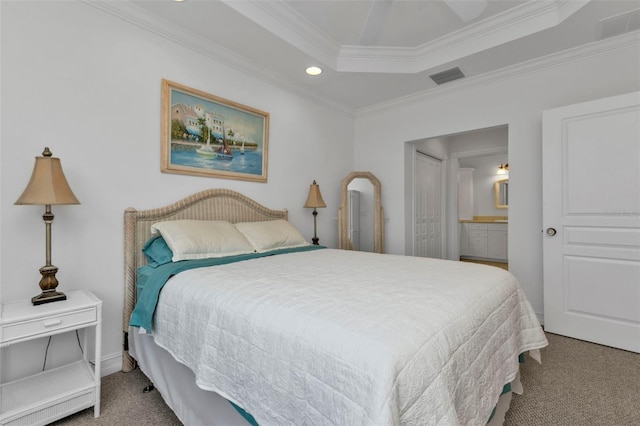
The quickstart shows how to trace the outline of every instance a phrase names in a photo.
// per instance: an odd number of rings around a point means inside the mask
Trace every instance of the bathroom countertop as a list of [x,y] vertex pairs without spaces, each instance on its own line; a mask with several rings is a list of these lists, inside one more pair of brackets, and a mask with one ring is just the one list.
[[459,220],[460,223],[508,223],[508,217],[504,216],[474,216],[474,219]]

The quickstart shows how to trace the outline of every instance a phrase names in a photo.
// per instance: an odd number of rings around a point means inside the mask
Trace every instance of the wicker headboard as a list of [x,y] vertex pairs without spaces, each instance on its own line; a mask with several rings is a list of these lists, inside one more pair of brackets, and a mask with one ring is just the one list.
[[[141,250],[146,241],[151,237],[151,224],[162,221],[186,219],[203,220],[226,220],[234,223],[241,222],[262,221],[282,219],[288,220],[288,210],[271,210],[244,195],[234,191],[225,189],[208,189],[194,194],[165,207],[147,210],[137,210],[133,208],[126,208],[124,215],[124,296],[123,319],[123,332],[127,334],[129,327],[129,322],[136,300],[136,280],[137,268],[146,264],[146,259]],[[123,353],[122,371],[131,371],[134,367],[134,361],[125,349]]]

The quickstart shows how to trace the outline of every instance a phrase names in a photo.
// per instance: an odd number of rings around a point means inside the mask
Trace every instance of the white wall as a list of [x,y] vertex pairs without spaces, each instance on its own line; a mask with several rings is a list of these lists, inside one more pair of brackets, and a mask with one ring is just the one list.
[[473,216],[508,216],[508,209],[498,209],[495,207],[494,188],[494,183],[498,180],[508,178],[508,175],[497,175],[496,172],[499,165],[508,163],[508,154],[491,155],[463,158],[459,159],[460,167],[470,168],[474,169],[473,179],[474,191],[474,196],[473,203],[474,207]]
[[[400,102],[395,102],[384,108],[374,108],[360,112],[356,118],[355,169],[372,171],[382,181],[382,202],[386,217],[386,251],[392,253],[405,253],[405,180],[404,171],[406,155],[402,145],[407,141],[413,141],[470,130],[508,124],[511,201],[509,212],[509,255],[510,269],[517,277],[537,313],[542,316],[542,223],[541,152],[542,110],[640,89],[640,51],[637,36],[633,44],[564,60],[565,56],[558,57],[553,66],[532,67],[522,74],[507,76],[501,81],[487,81],[464,85],[460,89],[446,90]],[[390,140],[398,146],[397,150],[389,150]]]
[[459,154],[464,153],[468,154],[484,150],[493,150],[497,148],[504,148],[506,151],[508,147],[508,131],[507,126],[499,126],[488,128],[475,130],[454,135],[446,138],[449,153]]
[[[28,181],[35,159],[47,145],[61,159],[69,184],[82,204],[78,206],[54,206],[52,261],[58,268],[59,290],[89,289],[104,301],[103,357],[118,366],[122,342],[123,254],[123,211],[130,206],[143,209],[163,206],[199,190],[222,187],[239,191],[272,208],[288,208],[291,221],[311,240],[313,229],[311,210],[303,208],[311,182],[316,178],[328,208],[318,210],[318,234],[323,244],[336,248],[340,180],[352,169],[353,157],[342,147],[353,142],[353,117],[274,87],[85,4],[74,2],[1,2],[1,100],[2,104],[0,182],[1,251],[0,264],[0,299],[4,301],[29,298],[39,293],[39,268],[45,264],[43,206],[13,206]],[[160,90],[163,77],[270,113],[268,184],[160,173]],[[3,371],[14,370],[26,363],[21,358],[12,363],[10,355],[3,360]],[[54,358],[59,351],[72,350],[54,341],[48,355]],[[44,343],[37,343],[34,356],[41,367]]]

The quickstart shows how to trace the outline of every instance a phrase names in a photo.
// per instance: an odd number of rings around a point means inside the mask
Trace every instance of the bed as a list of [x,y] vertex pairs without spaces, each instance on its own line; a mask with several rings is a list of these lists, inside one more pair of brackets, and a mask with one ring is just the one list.
[[[460,262],[339,250],[309,245],[287,221],[287,211],[270,209],[235,191],[215,188],[194,194],[170,206],[149,210],[125,210],[125,278],[123,371],[131,371],[137,364],[185,425],[448,425],[501,424],[513,390],[519,390],[519,362],[526,351],[539,361],[539,349],[548,343],[530,305],[512,274],[497,268]],[[148,255],[149,242],[168,244],[174,257],[158,266]],[[233,241],[205,250],[192,241],[228,234]],[[249,249],[234,245],[237,231],[249,242]]]

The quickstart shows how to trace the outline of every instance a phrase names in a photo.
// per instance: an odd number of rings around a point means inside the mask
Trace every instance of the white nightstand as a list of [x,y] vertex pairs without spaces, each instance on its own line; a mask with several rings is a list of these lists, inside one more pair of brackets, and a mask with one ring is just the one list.
[[84,334],[84,356],[81,360],[0,385],[0,425],[44,425],[94,405],[94,417],[100,416],[100,389],[102,301],[87,291],[66,291],[67,300],[32,306],[30,299],[0,304],[0,347],[89,327],[95,327],[95,365],[92,366],[87,358],[87,330]]

